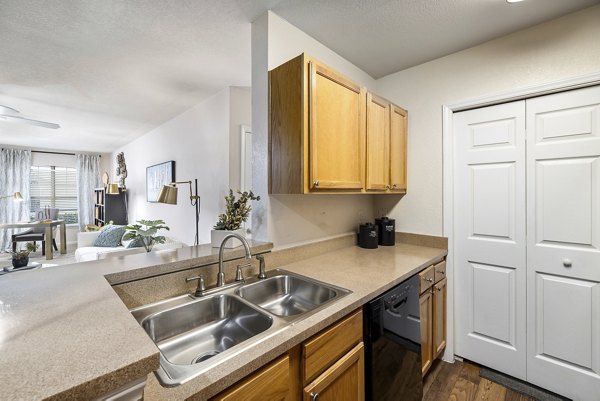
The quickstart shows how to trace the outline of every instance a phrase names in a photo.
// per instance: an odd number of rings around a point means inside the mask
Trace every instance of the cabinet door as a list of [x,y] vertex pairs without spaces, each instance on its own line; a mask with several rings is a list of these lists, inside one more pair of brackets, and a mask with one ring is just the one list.
[[392,191],[401,191],[405,192],[407,188],[407,154],[408,112],[397,106],[391,104],[390,113],[390,183]]
[[288,354],[273,362],[254,374],[234,385],[224,392],[211,399],[212,401],[292,401],[293,397],[290,390],[292,377],[290,377],[290,362]]
[[432,335],[433,343],[433,358],[436,358],[442,352],[446,345],[446,330],[447,322],[446,318],[447,298],[447,279],[445,278],[433,286],[433,337]]
[[364,401],[364,347],[362,342],[361,342],[311,383],[304,388],[303,397],[303,401]]
[[309,190],[319,189],[356,190],[360,191],[363,187],[365,138],[364,109],[365,105],[364,94],[360,87],[351,81],[314,61],[309,61],[309,149],[308,160],[310,175]]
[[432,316],[433,312],[432,301],[432,295],[431,290],[428,290],[420,296],[420,308],[421,330],[421,346],[422,368],[422,375],[424,376],[430,368],[433,361],[432,332]]
[[367,140],[366,155],[366,189],[384,191],[389,188],[389,178],[390,170],[389,166],[390,154],[389,146],[390,138],[390,103],[369,92],[367,94],[367,129],[366,136]]

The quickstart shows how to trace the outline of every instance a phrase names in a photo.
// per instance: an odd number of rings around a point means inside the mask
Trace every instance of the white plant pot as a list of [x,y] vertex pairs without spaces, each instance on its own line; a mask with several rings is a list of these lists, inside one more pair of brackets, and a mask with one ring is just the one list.
[[[212,247],[219,247],[224,237],[231,233],[235,233],[245,238],[244,228],[241,228],[233,231],[227,230],[211,230],[211,241]],[[225,244],[225,248],[236,248],[242,245],[241,241],[235,238],[229,238]]]

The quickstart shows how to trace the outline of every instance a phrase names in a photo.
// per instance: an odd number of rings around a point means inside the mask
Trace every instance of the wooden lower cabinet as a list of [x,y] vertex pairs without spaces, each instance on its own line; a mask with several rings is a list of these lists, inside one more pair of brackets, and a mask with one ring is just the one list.
[[433,313],[433,303],[431,291],[428,288],[420,297],[420,307],[421,329],[421,347],[422,369],[422,375],[424,376],[432,365],[433,359],[432,341],[433,329],[433,321],[432,317]]
[[433,357],[436,358],[441,354],[446,345],[446,332],[447,320],[446,316],[447,302],[447,279],[444,279],[434,285],[432,289],[433,301],[433,348]]
[[340,400],[349,401],[364,401],[365,396],[364,389],[364,346],[362,342],[360,343],[307,386],[303,390],[303,401],[336,401]]
[[210,400],[215,401],[290,401],[294,400],[293,391],[294,383],[292,382],[293,378],[290,374],[290,357],[286,354],[265,367],[239,382],[217,396]]
[[294,401],[298,400],[315,401],[339,400],[350,401],[364,401],[364,357],[362,309],[359,309],[320,332],[256,372],[240,381],[211,399],[211,401]]
[[446,262],[442,261],[420,272],[421,280],[420,311],[421,329],[422,376],[425,376],[434,361],[442,352],[446,346],[447,322],[447,279],[445,278],[446,268]]

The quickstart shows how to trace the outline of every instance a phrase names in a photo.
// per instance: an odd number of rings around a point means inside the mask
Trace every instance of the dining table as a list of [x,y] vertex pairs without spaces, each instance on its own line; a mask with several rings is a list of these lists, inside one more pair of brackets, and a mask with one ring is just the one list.
[[44,229],[45,252],[46,260],[53,260],[53,254],[52,244],[53,234],[53,228],[57,226],[59,227],[60,243],[60,254],[66,254],[66,225],[64,220],[50,220],[46,221],[36,221],[24,222],[4,223],[0,223],[0,229],[21,228],[36,228],[43,227]]

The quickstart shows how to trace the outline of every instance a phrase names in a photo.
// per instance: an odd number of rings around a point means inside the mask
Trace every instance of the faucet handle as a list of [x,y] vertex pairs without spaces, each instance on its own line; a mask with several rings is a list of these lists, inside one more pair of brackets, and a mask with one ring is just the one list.
[[252,264],[250,263],[245,263],[247,264],[238,265],[236,271],[236,276],[235,281],[237,282],[244,281],[243,273],[242,269],[248,267],[252,267]]
[[205,284],[204,275],[201,274],[201,275],[185,279],[186,283],[194,280],[198,280],[198,285],[195,291],[194,296],[197,297],[202,297],[204,294],[205,289],[206,291]]

